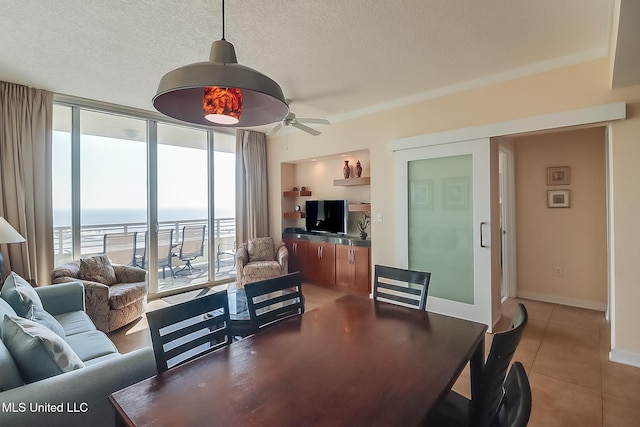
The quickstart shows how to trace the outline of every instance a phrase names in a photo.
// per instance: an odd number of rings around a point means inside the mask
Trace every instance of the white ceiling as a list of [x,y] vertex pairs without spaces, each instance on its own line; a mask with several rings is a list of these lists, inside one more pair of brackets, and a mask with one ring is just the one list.
[[[235,45],[239,63],[262,72],[279,83],[298,117],[320,117],[337,120],[365,111],[572,64],[609,56],[612,32],[617,33],[616,3],[635,0],[412,0],[394,1],[372,0],[226,0],[226,39]],[[162,74],[180,66],[208,59],[211,42],[221,38],[221,9],[219,0],[160,1],[156,0],[66,0],[48,1],[26,0],[0,0],[0,80],[29,85],[59,93],[153,111],[151,102]],[[616,62],[625,63],[639,81],[637,45],[618,40]],[[638,28],[638,13],[619,22],[626,28]],[[637,41],[637,29],[626,39]],[[640,84],[625,76],[624,84]]]

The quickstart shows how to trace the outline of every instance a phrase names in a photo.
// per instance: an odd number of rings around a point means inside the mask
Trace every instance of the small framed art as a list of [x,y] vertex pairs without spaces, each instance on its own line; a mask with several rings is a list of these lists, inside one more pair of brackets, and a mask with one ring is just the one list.
[[548,190],[547,200],[547,204],[549,208],[570,208],[570,190]]
[[547,185],[570,185],[570,166],[563,166],[561,167],[547,167]]
[[468,210],[471,205],[471,193],[470,176],[461,176],[459,177],[447,177],[443,178],[442,185],[443,207],[444,210]]
[[433,182],[430,178],[425,180],[416,180],[410,182],[410,209],[433,209]]

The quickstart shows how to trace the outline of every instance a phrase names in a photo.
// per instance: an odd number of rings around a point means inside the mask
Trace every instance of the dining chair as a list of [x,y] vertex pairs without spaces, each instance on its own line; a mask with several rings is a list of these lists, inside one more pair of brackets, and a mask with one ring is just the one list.
[[204,252],[204,245],[206,225],[192,225],[190,226],[184,226],[182,232],[182,238],[178,255],[179,259],[185,262],[184,266],[178,270],[175,271],[175,274],[191,274],[195,271],[197,272],[202,271],[202,269],[193,267],[191,262],[197,258],[203,256]]
[[147,312],[147,316],[158,373],[162,372],[227,345],[232,342],[227,292],[216,292],[177,304]]
[[373,296],[374,300],[392,303],[422,310],[426,310],[426,302],[431,273],[402,269],[394,267],[375,265],[375,269],[373,291]]
[[468,426],[489,427],[495,425],[497,415],[504,393],[503,387],[508,369],[521,338],[524,328],[529,320],[526,308],[523,304],[519,303],[509,330],[495,333],[493,337],[492,344],[480,377],[480,383],[476,387],[472,382],[472,396],[471,400],[453,391],[448,393],[433,418],[434,425],[453,426]]
[[252,327],[254,333],[268,326],[290,317],[303,314],[305,309],[304,304],[304,297],[302,293],[302,285],[301,276],[299,272],[289,274],[280,276],[273,278],[245,284],[244,289],[246,294],[248,311]]
[[103,252],[109,259],[111,263],[123,265],[135,265],[136,240],[137,236],[137,232],[127,232],[123,233],[115,233],[105,234],[103,237]]
[[524,367],[521,362],[516,361],[512,365],[504,385],[504,395],[497,416],[495,425],[499,427],[525,427],[529,420],[532,408],[532,398],[531,387]]

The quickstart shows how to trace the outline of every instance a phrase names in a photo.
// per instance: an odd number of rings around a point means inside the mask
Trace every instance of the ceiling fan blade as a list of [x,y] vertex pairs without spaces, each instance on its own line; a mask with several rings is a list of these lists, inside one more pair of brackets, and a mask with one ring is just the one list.
[[330,123],[329,121],[325,119],[305,118],[296,118],[296,121],[303,123],[322,124],[329,125]]
[[278,123],[278,124],[273,127],[273,128],[268,131],[266,135],[272,135],[274,134],[282,127],[282,123]]
[[314,136],[320,135],[322,133],[314,129],[304,125],[297,122],[293,122],[295,123],[291,123],[291,125],[310,134]]

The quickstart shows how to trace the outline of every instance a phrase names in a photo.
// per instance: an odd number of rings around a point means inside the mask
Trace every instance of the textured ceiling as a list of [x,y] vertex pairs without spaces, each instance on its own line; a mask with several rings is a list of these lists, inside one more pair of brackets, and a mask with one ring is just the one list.
[[[370,0],[268,0],[226,0],[226,39],[235,45],[239,63],[258,70],[276,80],[292,103],[291,108],[299,117],[323,117],[335,119],[402,100],[431,96],[543,70],[608,56],[615,13],[615,0],[547,0],[525,1],[412,0],[394,1]],[[207,60],[211,43],[221,37],[221,9],[219,0],[156,1],[150,0],[60,0],[56,1],[0,0],[0,80],[24,84],[60,93],[153,111],[151,102],[162,74],[183,65]]]

